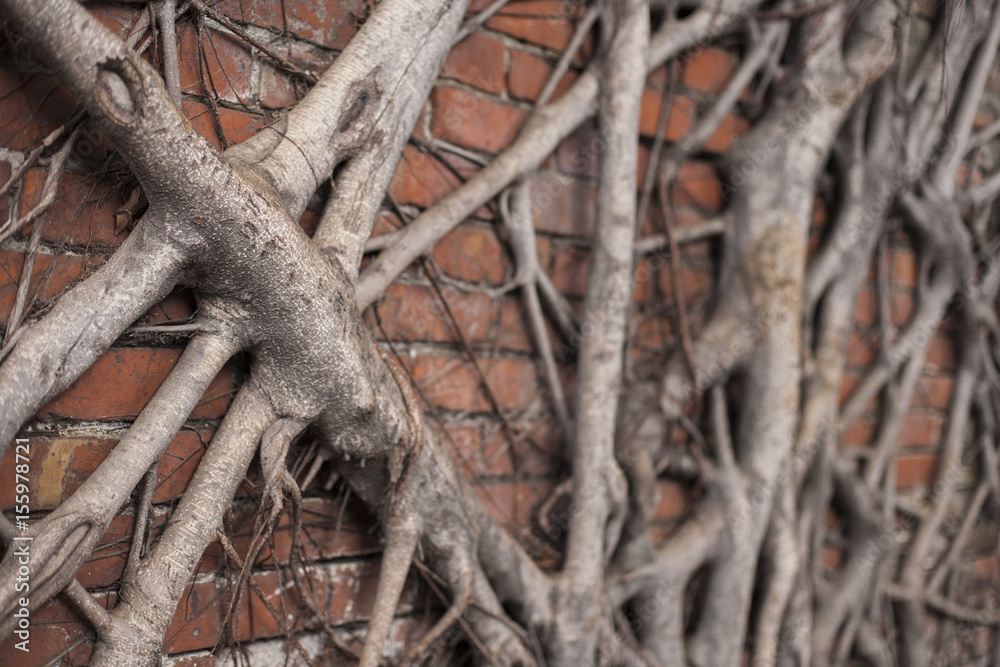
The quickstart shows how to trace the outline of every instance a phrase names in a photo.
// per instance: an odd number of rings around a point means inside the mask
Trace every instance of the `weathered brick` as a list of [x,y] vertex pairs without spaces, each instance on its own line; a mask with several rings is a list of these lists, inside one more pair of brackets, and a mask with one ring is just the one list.
[[307,0],[298,0],[281,5],[279,1],[279,7],[284,6],[288,22],[287,27],[298,36],[309,41],[335,49],[344,49],[371,12],[374,3],[370,0],[345,0],[335,3],[318,4]]
[[202,47],[205,59],[206,78],[203,85],[202,79],[197,30],[193,24],[181,22],[177,27],[180,78],[182,93],[207,96],[215,95],[226,101],[245,104],[249,102],[252,69],[250,47],[236,36],[205,29]]
[[449,446],[464,476],[475,481],[482,477],[494,477],[521,474],[542,476],[555,474],[560,466],[561,435],[558,428],[551,424],[541,424],[528,429],[525,433],[515,435],[512,440],[497,423],[485,423],[478,426],[458,426],[449,428],[445,441]]
[[851,424],[843,433],[841,439],[844,445],[851,446],[867,446],[871,444],[875,436],[875,426],[872,421],[866,417],[862,417]]
[[[42,240],[54,243],[67,243],[72,246],[119,245],[128,234],[115,235],[115,211],[121,207],[127,194],[120,192],[111,179],[99,179],[93,175],[67,171],[61,177],[57,197],[42,218],[42,234]],[[27,171],[23,180],[23,201],[21,211],[27,212],[36,206],[41,199],[47,170],[32,168]],[[33,225],[28,225],[18,234],[23,237],[30,235]]]
[[852,331],[849,338],[846,362],[848,366],[852,366],[856,368],[863,368],[867,367],[874,361],[876,353],[878,349],[878,339],[873,331],[863,337],[858,331]]
[[[410,360],[405,359],[424,395],[436,406],[452,410],[489,410],[490,406],[483,392],[479,376],[467,360],[460,358],[417,356]],[[515,410],[524,408],[535,396],[538,389],[535,367],[531,362],[513,359],[500,358],[495,360],[479,359],[479,364],[494,395],[502,408]]]
[[667,480],[658,480],[657,484],[658,490],[658,500],[654,516],[660,520],[668,520],[680,518],[684,513],[686,509],[686,495],[683,487],[675,482]]
[[906,454],[898,457],[896,464],[896,478],[897,486],[901,488],[920,486],[928,487],[934,482],[938,459],[936,455],[930,454]]
[[660,350],[668,343],[674,340],[674,335],[672,326],[669,320],[663,317],[650,317],[645,319],[637,328],[636,332],[635,347],[648,350]]
[[954,383],[953,378],[946,376],[925,376],[918,380],[913,400],[913,408],[931,408],[943,410],[949,407]]
[[468,148],[494,153],[507,146],[517,134],[526,117],[526,113],[522,110],[451,88],[437,87],[432,94],[433,113],[431,128],[434,136]]
[[848,370],[843,373],[839,394],[839,402],[842,406],[848,400],[862,380],[862,375],[858,372]]
[[915,300],[913,294],[906,292],[895,291],[891,294],[890,301],[890,320],[893,325],[899,327],[906,325],[911,319],[915,310]]
[[56,78],[48,75],[22,73],[0,66],[0,145],[13,150],[31,150],[42,144],[43,139],[70,119],[76,110],[77,105],[72,95]]
[[[31,437],[29,441],[29,504],[32,511],[54,509],[72,495],[107,457],[117,443],[117,439],[90,437]],[[159,503],[168,501],[181,495],[201,458],[204,448],[201,442],[210,440],[211,432],[181,431],[167,448],[158,468],[158,482],[153,501]],[[0,473],[3,479],[14,479],[16,456],[11,447],[0,464]],[[14,503],[14,485],[0,486],[0,509],[10,509]]]
[[723,204],[722,191],[719,179],[713,167],[708,163],[693,161],[688,161],[682,165],[672,191],[673,202],[677,205],[693,205],[712,210],[719,210]]
[[534,224],[537,230],[558,234],[589,237],[593,232],[595,222],[596,188],[592,183],[549,171],[539,171],[531,181],[531,211]]
[[91,15],[120,38],[126,38],[141,15],[141,11],[133,7],[106,5],[97,5],[87,8]]
[[228,607],[225,588],[217,585],[216,581],[205,581],[188,585],[180,599],[174,616],[164,635],[163,653],[177,653],[213,647],[221,636],[224,616]]
[[539,248],[539,255],[542,266],[549,274],[553,283],[560,292],[569,297],[581,297],[585,296],[590,263],[588,251],[574,244],[558,242],[550,242],[544,239],[539,239],[537,244]]
[[734,142],[749,131],[749,123],[744,119],[732,113],[728,113],[723,118],[718,127],[705,144],[704,148],[708,151],[719,154],[727,152]]
[[[82,565],[76,576],[82,585],[88,588],[103,588],[113,585],[122,576],[133,541],[134,525],[134,517],[131,511],[119,515],[112,520],[94,551]],[[153,539],[158,539],[166,523],[166,515],[158,515],[153,522]]]
[[389,184],[389,193],[398,203],[415,205],[427,208],[453,192],[462,182],[455,171],[464,179],[471,177],[478,169],[471,163],[458,157],[451,156],[447,165],[436,157],[422,151],[415,146],[407,145]]
[[[99,258],[70,255],[52,255],[39,253],[36,257],[33,267],[28,295],[29,302],[33,299],[47,300],[53,298],[84,273],[85,267],[96,266],[102,262]],[[22,269],[24,264],[24,255],[21,251],[4,250],[0,249],[0,319],[5,325],[15,302]]]
[[879,302],[877,294],[869,287],[865,287],[859,292],[854,317],[855,322],[861,325],[873,325],[877,322],[879,313]]
[[[260,129],[269,124],[268,120],[263,116],[257,114],[219,107],[219,115],[221,123],[221,130],[229,145],[241,142],[251,137]],[[195,130],[217,149],[221,150],[222,146],[219,140],[217,124],[210,108],[206,105],[190,99],[183,99],[182,108]]]
[[894,285],[899,286],[913,287],[916,283],[917,275],[917,270],[916,257],[912,249],[906,248],[896,248],[892,254],[892,263],[891,278]]
[[[457,337],[439,297],[431,287],[413,285],[393,284],[386,291],[380,306],[385,333],[390,340],[440,342],[457,342]],[[463,334],[469,341],[482,341],[488,337],[494,318],[494,304],[486,295],[449,290],[445,293],[457,323]]]
[[[518,50],[511,50],[510,69],[508,75],[508,89],[512,97],[526,100],[535,101],[550,77],[554,66],[547,61],[534,55]],[[572,84],[578,76],[574,71],[570,70],[565,73],[553,93],[551,100],[558,99]]]
[[903,447],[913,447],[932,446],[937,444],[940,431],[940,420],[937,416],[908,414],[902,418],[898,446]]
[[[664,134],[666,140],[673,142],[679,141],[691,129],[696,113],[695,103],[689,98],[683,95],[674,95]],[[655,137],[659,118],[663,101],[663,94],[646,88],[643,93],[640,111],[640,135],[648,137]]]
[[509,525],[522,526],[528,524],[535,514],[538,506],[548,497],[555,485],[532,482],[509,483],[505,482],[492,482],[475,486],[474,489],[490,511],[498,520]]
[[954,370],[956,359],[956,347],[954,341],[943,334],[939,333],[933,337],[929,343],[926,356],[926,362],[929,369],[941,372],[948,372]]
[[828,571],[834,571],[840,568],[844,559],[844,552],[842,548],[833,547],[824,545],[821,552],[821,561],[824,569]]
[[684,57],[681,84],[689,88],[709,92],[721,92],[731,77],[735,69],[736,61],[732,54],[717,48],[708,47],[693,50]]
[[504,91],[504,57],[505,47],[500,41],[479,33],[472,33],[452,48],[441,68],[440,77],[453,79],[485,91],[498,94]]
[[158,324],[187,319],[193,316],[196,308],[196,302],[192,292],[186,288],[175,288],[171,293],[149,311],[141,321],[145,324]]
[[[93,633],[90,625],[80,617],[70,603],[59,598],[54,598],[30,614],[30,652],[24,653],[13,646],[20,640],[16,637],[12,637],[0,643],[0,655],[4,656],[4,664],[18,665],[16,667],[41,667],[54,664],[80,666],[89,664],[93,644],[87,637]],[[113,594],[99,593],[94,595],[98,603],[106,608],[110,606],[109,598]],[[78,646],[65,655],[68,648],[78,644]]]
[[[5,160],[0,160],[0,184],[5,184],[9,179],[11,175],[11,164]],[[6,221],[9,214],[9,194],[0,195],[0,220]]]
[[[359,500],[353,498],[345,505],[335,498],[307,498],[302,501],[302,532],[299,539],[305,561],[311,561],[371,555],[381,548],[378,536],[370,529],[376,522]],[[273,535],[260,550],[255,564],[289,564],[293,541],[289,516],[286,512],[280,520]],[[247,553],[252,540],[256,535],[254,514],[260,509],[254,504],[234,510],[232,523],[234,530],[230,537],[237,551],[242,554]],[[221,562],[220,558],[207,571],[215,570]]]
[[600,155],[603,150],[604,143],[593,123],[589,122],[581,126],[562,142],[557,149],[555,159],[557,167],[561,172],[592,179],[597,179]]
[[471,282],[484,282],[496,285],[502,282],[509,264],[504,250],[495,234],[478,228],[470,227],[458,227],[450,232],[437,244],[432,252],[432,256],[437,266],[446,274],[454,278]]
[[[173,367],[181,354],[177,349],[113,348],[100,358],[68,388],[39,411],[39,418],[70,417],[81,419],[111,419],[134,418],[145,405]],[[192,418],[221,417],[229,405],[234,372],[227,366],[210,385],[202,401],[192,412]]]
[[570,5],[559,0],[527,0],[523,2],[511,3],[501,10],[485,24],[487,28],[506,33],[519,39],[559,51],[566,47],[574,31],[573,21],[579,15],[582,5],[578,6]]

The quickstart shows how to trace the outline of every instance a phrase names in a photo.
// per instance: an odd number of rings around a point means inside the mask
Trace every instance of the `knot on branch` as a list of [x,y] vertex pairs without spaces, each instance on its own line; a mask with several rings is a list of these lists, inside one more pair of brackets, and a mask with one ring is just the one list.
[[133,126],[142,118],[146,94],[139,68],[128,58],[109,58],[98,64],[95,87],[95,97],[101,108],[113,122],[126,126]]

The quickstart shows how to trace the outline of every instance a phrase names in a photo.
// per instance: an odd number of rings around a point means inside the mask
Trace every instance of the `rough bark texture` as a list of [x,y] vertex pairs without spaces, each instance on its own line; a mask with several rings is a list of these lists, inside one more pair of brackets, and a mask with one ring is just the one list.
[[[472,660],[497,665],[877,665],[988,664],[998,656],[999,595],[982,603],[960,580],[973,536],[996,553],[1000,479],[995,441],[1000,377],[995,349],[1000,271],[998,124],[984,120],[1000,36],[1000,6],[979,0],[927,10],[886,0],[813,4],[732,0],[704,4],[608,0],[580,9],[577,29],[514,141],[492,156],[416,132],[423,149],[452,153],[483,168],[423,212],[398,205],[386,192],[449,51],[502,6],[458,0],[381,0],[323,74],[304,71],[241,20],[200,2],[153,1],[130,41],[121,40],[74,0],[0,0],[10,40],[66,86],[84,111],[24,160],[47,165],[52,193],[82,122],[96,123],[137,180],[148,208],[112,258],[41,312],[29,310],[19,289],[0,352],[0,459],[40,408],[70,386],[151,308],[178,285],[191,289],[198,306],[193,321],[152,332],[181,336],[185,352],[105,461],[55,510],[27,526],[1,521],[0,640],[19,629],[18,545],[31,538],[31,611],[64,594],[94,628],[94,665],[157,665],[168,629],[209,545],[220,541],[240,586],[285,511],[295,532],[287,575],[326,642],[325,661],[380,665],[411,566],[421,572],[447,608],[400,662]],[[537,517],[552,543],[502,524],[463,475],[394,346],[377,342],[362,313],[378,300],[411,263],[419,262],[440,297],[438,269],[423,257],[454,227],[494,201],[516,266],[507,289],[521,294],[567,473]],[[195,130],[184,111],[176,27],[192,17],[200,36],[206,21],[222,26],[294,75],[309,92],[275,123],[221,152]],[[381,528],[382,562],[363,649],[356,656],[335,631],[300,568],[302,491],[325,464],[367,505]],[[558,145],[594,114],[600,149],[586,294],[577,314],[539,262],[535,229],[546,210],[531,204],[534,174]],[[951,320],[958,354],[934,484],[916,495],[897,492],[897,452],[936,329]],[[218,372],[233,358],[246,361],[245,378],[162,533],[146,540],[158,464]],[[678,184],[690,158],[703,159],[718,130],[738,105],[750,127],[718,163],[724,202],[715,216],[693,227],[680,224]],[[74,578],[134,493],[138,525],[125,572],[104,609]],[[687,55],[720,40],[742,55],[727,82],[692,107],[687,131],[673,130],[678,67]],[[842,402],[853,319],[872,265],[881,290],[878,349],[868,370]],[[654,304],[676,332],[649,354],[631,348],[644,318],[634,293],[650,261],[663,264],[673,306]],[[917,289],[913,316],[901,323],[893,319],[885,246],[900,229],[916,241]],[[255,540],[243,554],[231,543],[226,516],[256,457],[262,471]],[[717,261],[712,299],[691,310],[683,254],[699,241]],[[653,537],[662,480],[683,481],[690,508],[669,535]],[[643,131],[645,81],[662,75],[663,98],[655,132]],[[314,665],[282,609],[269,608],[290,656]],[[864,414],[876,422],[869,449],[848,446],[847,430]],[[13,205],[2,240],[34,220],[54,201],[51,195],[22,217]],[[298,222],[317,193],[325,200],[316,231],[308,236]],[[385,207],[407,224],[370,239]],[[40,218],[24,247],[29,278],[42,230]],[[314,445],[290,472],[285,460],[300,437]],[[821,235],[812,228],[818,208],[829,218]],[[559,366],[576,364],[573,393]],[[139,52],[153,45],[162,74]],[[489,394],[509,439],[514,429]],[[563,91],[556,87],[572,66],[575,78]],[[978,644],[958,634],[976,626]]]

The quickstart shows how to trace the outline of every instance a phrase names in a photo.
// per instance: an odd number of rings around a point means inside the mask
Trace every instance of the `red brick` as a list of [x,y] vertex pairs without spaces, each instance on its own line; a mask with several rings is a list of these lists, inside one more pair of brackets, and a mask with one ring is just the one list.
[[[305,560],[311,561],[370,555],[381,549],[378,537],[370,528],[376,521],[359,501],[353,497],[345,506],[336,498],[304,498],[302,506],[302,533],[299,538]],[[272,566],[276,563],[283,565],[289,564],[292,545],[291,524],[288,513],[282,516],[271,539],[262,548],[255,563]],[[255,535],[255,513],[259,510],[255,504],[235,511],[232,523],[234,530],[230,537],[237,551],[242,554],[248,552],[251,540]],[[221,559],[217,559],[210,571],[221,565]]]
[[[689,306],[692,300],[705,293],[710,289],[714,279],[714,273],[706,267],[693,266],[690,262],[685,261],[682,265],[681,276],[684,289],[684,294]],[[668,300],[673,301],[674,289],[673,273],[669,266],[663,266],[657,272],[660,293],[664,295]]]
[[637,331],[635,345],[639,348],[651,350],[661,350],[667,343],[672,342],[674,335],[670,321],[663,317],[649,317],[638,326]]
[[286,8],[289,29],[301,38],[334,49],[344,49],[355,35],[363,22],[369,15],[374,2],[370,0],[342,0],[336,3],[325,3],[321,4],[305,1],[287,3]]
[[577,246],[565,243],[553,243],[540,239],[538,243],[539,249],[539,255],[543,266],[549,274],[553,283],[560,292],[569,297],[583,297],[586,293],[587,278],[589,271],[589,252]]
[[725,153],[738,138],[746,134],[749,130],[749,124],[746,120],[731,113],[726,114],[716,130],[704,145],[705,150],[719,154]]
[[895,326],[900,327],[905,325],[910,321],[915,309],[915,300],[913,294],[906,292],[893,292],[890,298],[891,323]]
[[954,381],[951,377],[943,376],[925,376],[918,380],[913,400],[913,407],[924,408],[947,409],[950,404]]
[[[438,296],[432,287],[397,284],[388,287],[380,306],[384,330],[389,340],[439,342],[457,342],[457,337]],[[448,290],[445,294],[458,325],[468,340],[475,341],[486,340],[494,322],[494,305],[486,295]]]
[[502,43],[488,36],[477,33],[472,33],[452,48],[442,66],[440,73],[440,77],[453,79],[491,93],[502,93],[504,89],[504,56],[505,48]]
[[839,569],[843,562],[844,558],[844,552],[842,548],[823,546],[821,553],[821,561],[824,569],[828,571],[834,571]]
[[593,232],[595,222],[596,194],[596,187],[591,183],[548,171],[541,171],[536,174],[531,183],[531,204],[532,218],[536,229],[555,234],[589,237]]
[[946,372],[954,370],[956,359],[956,350],[954,342],[943,334],[938,334],[933,337],[929,343],[926,356],[927,368],[941,372]]
[[693,205],[712,210],[719,210],[723,203],[721,185],[713,167],[708,163],[689,161],[682,165],[672,192],[673,200],[676,205]]
[[[88,588],[101,588],[113,585],[123,574],[133,539],[134,529],[134,516],[131,512],[118,515],[112,520],[93,553],[86,560],[76,575],[81,584]],[[153,539],[158,539],[166,522],[167,516],[159,515],[153,521]]]
[[839,393],[839,402],[842,406],[848,400],[861,381],[862,377],[860,373],[848,370],[844,372]]
[[281,0],[221,0],[214,8],[225,16],[242,23],[248,23],[263,27],[271,27],[281,30],[286,28],[282,15],[282,4]]
[[201,79],[201,66],[199,62],[198,35],[195,26],[190,23],[180,23],[177,28],[180,76],[182,93],[201,95],[217,94],[219,98],[231,102],[244,104],[249,102],[252,64],[249,46],[236,36],[209,30],[204,31],[203,51],[205,58],[206,82],[204,88]]
[[430,206],[452,193],[462,183],[455,171],[465,179],[471,177],[478,168],[468,161],[453,156],[448,158],[448,164],[412,145],[405,147],[389,186],[389,193],[398,203],[412,204],[425,208]]
[[686,507],[686,495],[683,487],[677,483],[666,480],[658,480],[657,484],[658,488],[658,500],[656,510],[654,515],[656,519],[663,520],[670,520],[679,518],[684,514]]
[[[93,633],[90,625],[81,619],[69,603],[57,597],[31,613],[30,620],[30,651],[25,654],[13,647],[20,640],[16,637],[12,637],[0,643],[0,656],[19,656],[8,663],[19,667],[41,667],[54,664],[80,666],[89,664],[93,644],[87,637]],[[110,606],[108,599],[111,594],[101,593],[95,595],[98,603],[107,608]],[[67,655],[61,658],[68,648],[79,642],[83,642]]]
[[903,488],[918,486],[928,487],[934,482],[938,459],[936,455],[928,454],[911,454],[898,457],[896,468],[896,481],[898,487]]
[[180,497],[186,489],[214,433],[210,431],[181,430],[175,437],[161,459],[157,471],[157,486],[152,500],[156,503],[163,503]]
[[176,321],[185,320],[193,316],[196,309],[196,301],[191,291],[186,288],[175,288],[171,293],[149,311],[140,321],[144,324],[159,324]]
[[[8,181],[11,175],[11,164],[5,160],[0,160],[0,187]],[[0,221],[5,221],[8,219],[9,211],[9,194],[4,194],[0,199]]]
[[[100,358],[68,388],[39,411],[39,418],[70,417],[81,419],[119,419],[136,417],[173,367],[180,355],[180,351],[171,349],[113,348]],[[232,368],[226,367],[210,385],[201,403],[192,411],[191,418],[208,418],[222,416],[229,405],[233,379]]]
[[561,172],[592,179],[597,179],[600,154],[603,148],[603,143],[594,124],[588,122],[583,125],[561,143],[557,149],[555,159],[556,165]]
[[[467,360],[460,358],[418,356],[410,360],[406,360],[417,382],[427,399],[437,406],[445,409],[461,411],[471,410],[482,411],[491,409],[484,394],[479,376]],[[508,409],[523,409],[535,396],[538,386],[534,365],[530,362],[520,360],[500,358],[495,360],[478,359],[479,364],[501,408]]]
[[213,647],[221,636],[224,616],[228,607],[225,588],[214,581],[206,581],[188,585],[180,599],[173,619],[164,636],[163,653],[177,653]]
[[505,147],[513,140],[526,117],[524,111],[488,99],[477,97],[456,89],[438,87],[434,90],[431,96],[433,106],[432,131],[434,136],[468,148],[494,153]]
[[[543,59],[522,51],[512,50],[508,78],[508,88],[512,97],[528,100],[535,101],[551,75],[553,67],[550,63]],[[571,70],[564,74],[552,95],[552,100],[557,99],[569,88],[576,79],[578,75]]]
[[535,514],[538,507],[550,494],[554,485],[528,482],[515,483],[498,482],[476,486],[473,488],[494,516],[503,523],[515,526],[523,526],[529,523]]
[[674,534],[678,527],[677,522],[662,523],[658,522],[653,522],[650,526],[649,533],[654,545],[658,546],[665,542],[667,538]]
[[898,446],[904,447],[936,446],[940,430],[940,421],[938,417],[926,415],[910,415],[903,416],[899,437]]
[[847,357],[846,361],[847,365],[859,368],[863,368],[867,367],[874,361],[878,346],[877,336],[872,332],[865,336],[863,336],[855,330],[851,332],[847,348]]
[[731,53],[719,49],[710,47],[691,51],[685,58],[681,83],[686,87],[708,92],[721,92],[731,77],[735,69],[735,60]]
[[[505,296],[502,300],[499,329],[496,339],[499,349],[524,352],[535,352],[534,340],[529,333],[529,323],[523,307],[523,297],[517,296]],[[558,341],[549,324],[546,319],[546,330],[551,341]]]
[[123,6],[95,5],[87,8],[90,14],[120,38],[127,38],[136,22],[142,14],[138,9]]
[[[29,503],[32,511],[54,509],[72,495],[104,460],[117,443],[117,439],[88,437],[29,438]],[[158,483],[154,498],[157,503],[166,502],[181,495],[201,458],[203,449],[202,440],[208,441],[213,433],[207,431],[200,434],[190,431],[180,431],[167,449],[158,469]],[[4,479],[14,479],[15,451],[10,449],[0,465],[0,472]],[[12,485],[6,485],[0,489],[0,509],[10,509],[14,503],[14,490]]]
[[897,286],[913,287],[916,283],[917,275],[917,267],[915,254],[912,250],[905,248],[898,248],[893,252],[892,261],[892,270],[891,274],[893,284]]
[[[278,67],[268,56],[261,54],[259,58],[260,68],[260,82],[259,101],[264,108],[281,109],[292,106],[300,99],[307,90],[307,86],[295,76]],[[327,68],[333,57],[322,58],[304,50],[297,43],[291,43],[290,48],[283,43],[280,51],[281,55],[301,70],[319,77]]]
[[873,325],[877,322],[879,313],[879,303],[878,296],[869,287],[865,287],[860,292],[858,296],[854,318],[856,323],[863,325]]
[[[115,213],[123,204],[124,196],[116,190],[113,181],[66,170],[62,176],[55,200],[42,218],[42,240],[54,243],[67,243],[72,246],[119,245],[128,234],[115,235]],[[35,207],[41,199],[47,170],[32,168],[27,171],[23,180],[23,202],[21,211],[26,212]],[[33,225],[28,225],[18,234],[23,237],[29,235]]]
[[[34,262],[28,296],[29,302],[33,299],[51,299],[60,293],[72,282],[84,274],[85,267],[96,266],[102,262],[99,258],[64,255],[52,255],[39,253]],[[0,249],[0,319],[5,325],[14,304],[23,266],[24,256],[22,252]]]
[[847,446],[868,446],[873,442],[875,435],[875,426],[869,418],[862,417],[851,424],[843,433],[841,437],[842,443]]
[[502,282],[508,266],[505,252],[495,234],[474,227],[458,227],[444,237],[434,248],[432,256],[437,266],[446,274],[454,278],[471,282],[483,282],[496,285]]
[[485,24],[487,28],[503,32],[522,40],[560,51],[566,47],[574,31],[573,19],[580,13],[573,6],[560,0],[525,0],[527,1],[508,4]]
[[77,104],[68,90],[54,77],[46,75],[19,73],[5,67],[0,67],[0,114],[0,145],[15,150],[31,150],[42,144],[43,139],[70,119],[77,108]]
[[[674,95],[665,131],[665,137],[668,141],[675,142],[680,140],[691,129],[696,113],[695,104],[691,99],[682,95]],[[653,91],[647,88],[643,93],[640,111],[640,134],[647,137],[655,137],[659,118],[663,100],[662,93]]]
[[[533,427],[525,433],[514,435],[513,441],[499,425],[489,423],[477,427],[463,426],[450,428],[447,441],[464,476],[474,480],[484,476],[536,475],[541,476],[556,474],[561,464],[561,435],[558,428],[551,424],[541,424]],[[487,435],[484,440],[484,430]]]
[[[229,145],[241,142],[251,137],[260,129],[269,124],[268,120],[261,115],[219,107],[219,114],[223,133]],[[217,126],[213,113],[208,106],[193,100],[186,99],[181,102],[185,114],[190,120],[195,130],[217,149],[222,149],[218,136]]]

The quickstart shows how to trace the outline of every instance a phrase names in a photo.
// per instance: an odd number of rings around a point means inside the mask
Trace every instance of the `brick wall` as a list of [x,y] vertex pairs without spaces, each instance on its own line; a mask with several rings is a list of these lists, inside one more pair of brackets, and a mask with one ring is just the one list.
[[[412,266],[377,305],[382,327],[367,313],[372,330],[402,356],[462,469],[498,518],[544,555],[548,538],[537,528],[536,509],[566,472],[542,379],[517,293],[496,293],[513,272],[512,261],[498,233],[494,208],[487,206],[444,238],[426,261]],[[516,135],[570,34],[579,10],[559,0],[516,1],[453,49],[414,135],[442,139],[482,154],[497,153]],[[184,339],[128,335],[23,429],[31,444],[31,506],[38,519],[70,495],[102,461],[177,360]],[[81,138],[55,204],[43,219],[42,246],[30,277],[31,312],[43,310],[57,294],[106,260],[127,232],[114,235],[114,215],[133,186],[97,130],[88,127]],[[204,46],[208,82],[202,81],[195,26],[189,21],[180,27],[183,106],[197,129],[219,147],[242,141],[297,101],[305,90],[260,54],[209,21]],[[304,539],[322,606],[339,636],[349,641],[363,632],[378,573],[378,539],[372,518],[336,484],[326,489],[323,470],[306,490]],[[585,291],[600,144],[594,127],[588,124],[566,139],[532,182],[539,255],[555,284],[579,311]],[[253,592],[242,595],[233,621],[225,622],[232,577],[218,544],[208,550],[166,636],[173,665],[210,665],[223,660],[207,652],[235,637],[265,664],[285,649],[281,629]],[[256,38],[277,44],[299,67],[320,72],[348,42],[371,9],[365,0],[324,3],[325,13],[306,0],[225,0],[215,7],[246,27]],[[5,45],[0,82],[0,179],[75,111],[72,100],[53,78],[13,62]],[[947,325],[933,339],[911,413],[905,420],[896,470],[898,485],[907,491],[932,482],[951,388],[955,351]],[[154,532],[183,491],[242,378],[245,366],[238,358],[222,371],[164,457],[157,473]],[[656,359],[676,343],[672,278],[664,257],[651,255],[637,267],[631,358]],[[742,117],[729,115],[698,158],[684,165],[673,194],[675,225],[696,225],[725,204],[713,163],[748,126]],[[407,216],[433,204],[479,168],[475,163],[448,153],[436,155],[408,145],[389,192]],[[706,48],[685,57],[665,136],[676,141],[691,127],[693,113],[724,86],[738,61],[726,48]],[[86,628],[66,603],[57,599],[33,615],[32,653],[26,665],[42,665],[61,656],[70,664],[86,664],[90,649]],[[318,651],[319,639],[280,565],[287,564],[292,536],[285,522],[260,555],[253,576],[275,609],[284,604],[306,650]],[[128,503],[77,578],[102,601],[112,602],[127,555],[134,518]],[[879,312],[874,270],[858,306],[842,394],[845,400],[875,357]],[[914,250],[904,234],[893,233],[889,245],[891,325],[902,326],[913,312],[915,276]],[[696,331],[713,285],[717,244],[706,240],[683,247],[683,284]],[[428,628],[438,602],[415,580],[409,589],[392,637],[399,647]],[[22,274],[27,228],[0,248],[0,323],[6,324]],[[642,105],[640,179],[644,175],[668,76],[663,67],[650,76]],[[655,530],[659,538],[668,534],[689,507],[689,489],[663,480]],[[248,548],[255,507],[250,483],[240,491],[230,525],[240,553]],[[180,289],[149,312],[145,324],[181,320],[194,312],[192,295]],[[14,192],[22,212],[38,201],[45,172],[36,166]],[[133,10],[96,6],[93,11],[112,29],[126,35],[139,14]],[[860,451],[874,439],[875,406],[847,431],[846,441]],[[323,202],[318,195],[302,218],[306,230],[314,228]],[[389,209],[377,222],[376,234],[403,224]],[[643,235],[662,230],[661,214],[653,210],[643,224]],[[11,484],[0,483],[0,508],[13,506]],[[12,454],[0,464],[0,480],[13,480]],[[814,220],[817,240],[825,218],[821,201]],[[566,364],[563,380],[572,397],[573,371]],[[996,574],[996,559],[976,565]],[[6,217],[11,200],[0,200],[0,216]],[[556,95],[577,76],[570,70]],[[218,118],[208,100],[217,96]]]

